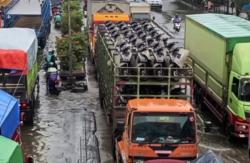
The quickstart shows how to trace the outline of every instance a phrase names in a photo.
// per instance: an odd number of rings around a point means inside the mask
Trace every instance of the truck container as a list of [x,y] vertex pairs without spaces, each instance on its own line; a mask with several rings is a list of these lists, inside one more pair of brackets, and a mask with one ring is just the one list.
[[250,117],[250,94],[249,90],[250,82],[250,69],[249,65],[250,61],[249,55],[250,45],[250,22],[241,18],[232,15],[214,14],[199,14],[197,15],[190,15],[186,16],[185,27],[185,48],[190,51],[191,64],[194,70],[194,75],[195,87],[194,85],[195,100],[198,106],[202,108],[206,108],[210,110],[223,126],[228,134],[243,138],[244,137],[248,137],[248,129]]
[[143,20],[150,20],[151,18],[151,9],[149,4],[144,2],[130,2],[130,5],[131,17],[133,21],[138,20],[138,21]]
[[21,146],[16,142],[5,137],[1,136],[0,137],[0,159],[1,163],[33,163],[33,159],[30,157],[24,158],[24,155]]
[[[99,85],[99,94],[101,105],[104,110],[108,120],[112,127],[113,146],[114,152],[117,162],[129,163],[159,158],[193,159],[197,156],[198,151],[198,147],[196,131],[196,121],[195,112],[191,104],[192,98],[192,68],[184,63],[189,52],[181,48],[177,48],[173,50],[166,44],[161,47],[153,45],[149,40],[139,43],[141,38],[147,38],[155,35],[153,41],[156,45],[157,40],[162,43],[168,39],[162,37],[167,34],[159,29],[150,22],[136,22],[128,23],[120,22],[116,23],[112,22],[107,22],[98,25],[95,61],[95,65],[97,70],[97,77]],[[164,63],[155,58],[156,49],[162,52],[160,56],[164,56]],[[137,35],[135,31],[140,29],[144,29],[146,37],[142,34]],[[131,31],[134,37],[126,37],[126,30]],[[148,55],[149,49],[151,49],[151,55]],[[114,29],[119,33],[115,34]],[[156,34],[153,30],[157,31]],[[135,50],[134,52],[129,50]]]
[[51,26],[50,19],[51,21],[51,5],[50,0],[40,0],[42,1],[34,0],[29,0],[31,1],[25,0],[19,0],[16,4],[5,13],[4,27],[8,28],[11,27],[15,27],[30,28],[35,30],[38,40],[38,44],[41,48],[45,48],[46,41],[49,35]]
[[24,122],[33,122],[33,118],[35,103],[37,95],[39,88],[38,66],[37,59],[37,54],[38,48],[36,35],[34,29],[18,28],[4,28],[0,30],[0,88],[19,99],[21,107],[21,117]]
[[163,4],[162,0],[146,0],[144,1],[150,5],[152,10],[161,11],[162,11],[162,8]]
[[0,135],[14,140],[18,142],[20,141],[20,134],[19,130],[20,124],[20,114],[19,101],[15,98],[7,93],[1,90],[0,91]]

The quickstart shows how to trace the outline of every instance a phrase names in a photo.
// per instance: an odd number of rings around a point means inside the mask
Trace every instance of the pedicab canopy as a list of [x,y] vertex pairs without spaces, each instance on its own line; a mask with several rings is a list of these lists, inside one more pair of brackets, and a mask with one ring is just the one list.
[[20,145],[16,142],[2,136],[0,136],[0,162],[3,163],[24,163],[24,159],[22,151]]
[[[11,139],[14,135],[16,131],[20,124],[20,116],[19,101],[15,98],[7,93],[1,90],[0,91],[0,135]],[[1,144],[0,146],[1,148]],[[1,159],[0,161],[1,163]]]
[[38,43],[35,31],[33,29],[23,28],[1,28],[0,31],[0,69],[4,69],[19,70],[24,71],[21,73],[25,75],[27,74],[29,70],[31,70],[36,60],[37,56]]

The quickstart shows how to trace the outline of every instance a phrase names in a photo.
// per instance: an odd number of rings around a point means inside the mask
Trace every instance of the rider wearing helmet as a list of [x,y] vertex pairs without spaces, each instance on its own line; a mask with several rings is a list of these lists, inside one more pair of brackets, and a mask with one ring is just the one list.
[[50,49],[46,57],[45,58],[45,63],[43,67],[44,70],[47,71],[49,67],[53,67],[57,68],[56,59],[57,61],[56,55],[55,57],[54,50],[52,49]]
[[174,18],[172,19],[173,21],[173,23],[180,23],[181,21],[181,17],[180,16],[176,14]]

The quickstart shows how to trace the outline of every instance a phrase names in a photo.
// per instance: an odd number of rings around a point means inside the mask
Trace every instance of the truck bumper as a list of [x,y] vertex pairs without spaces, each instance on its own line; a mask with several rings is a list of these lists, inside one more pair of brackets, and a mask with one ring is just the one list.
[[239,138],[248,138],[249,133],[249,129],[250,125],[249,123],[240,122],[236,121],[234,125],[234,133],[233,131],[232,135]]

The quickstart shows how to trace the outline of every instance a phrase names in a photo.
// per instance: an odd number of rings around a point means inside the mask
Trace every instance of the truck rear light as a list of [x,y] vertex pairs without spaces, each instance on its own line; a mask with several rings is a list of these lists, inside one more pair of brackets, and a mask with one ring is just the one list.
[[21,109],[28,109],[29,107],[29,103],[25,100],[26,101],[22,101],[21,104]]

